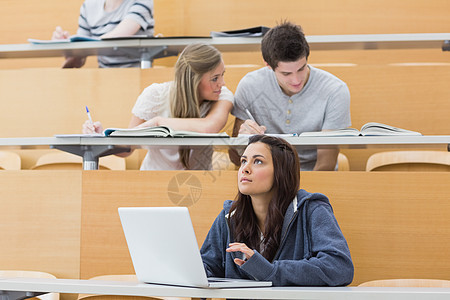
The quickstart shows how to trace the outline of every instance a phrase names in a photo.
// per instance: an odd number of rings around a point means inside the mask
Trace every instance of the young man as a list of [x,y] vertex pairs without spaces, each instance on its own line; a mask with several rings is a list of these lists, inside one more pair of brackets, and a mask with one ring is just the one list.
[[[153,7],[153,0],[85,0],[80,9],[79,26],[76,35],[99,38],[109,38],[139,35],[153,36],[154,30]],[[139,57],[125,56],[98,56],[98,63],[100,68],[133,67],[140,67],[140,61]],[[85,63],[86,57],[67,57],[62,68],[81,68]],[[70,37],[69,32],[64,30],[58,25],[52,36],[52,40],[65,39]]]
[[[268,31],[262,40],[261,47],[263,58],[267,66],[258,70],[248,73],[240,82],[235,93],[235,102],[232,113],[236,118],[233,132],[233,136],[240,134],[287,133],[300,133],[310,131],[330,130],[348,127],[351,125],[350,114],[350,94],[347,85],[341,80],[329,73],[308,65],[309,47],[301,27],[289,22],[284,22]],[[338,148],[321,148],[317,149],[300,149],[299,153],[301,170],[335,170],[337,158],[339,152]],[[230,151],[230,158],[234,163],[238,163],[238,156],[236,151]]]

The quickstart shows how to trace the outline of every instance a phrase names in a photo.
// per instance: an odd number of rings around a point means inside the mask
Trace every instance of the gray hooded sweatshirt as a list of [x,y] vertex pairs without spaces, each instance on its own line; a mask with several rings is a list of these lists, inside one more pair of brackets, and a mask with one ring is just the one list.
[[288,208],[285,214],[280,245],[273,260],[269,261],[261,255],[258,251],[240,267],[233,262],[236,257],[242,258],[242,253],[227,253],[225,250],[231,242],[236,242],[229,228],[229,211],[233,202],[229,200],[224,202],[223,209],[214,222],[205,240],[201,249],[202,260],[208,277],[217,277],[251,279],[265,281],[272,281],[273,286],[342,286],[350,284],[353,279],[354,269],[347,243],[340,229],[328,199],[325,195],[317,193],[309,193],[304,190],[299,190],[297,196]]

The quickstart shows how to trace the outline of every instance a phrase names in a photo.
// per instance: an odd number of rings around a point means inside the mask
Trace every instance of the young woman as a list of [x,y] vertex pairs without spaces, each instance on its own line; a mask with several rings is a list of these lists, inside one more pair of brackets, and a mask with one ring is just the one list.
[[[146,88],[138,98],[136,103],[132,110],[133,115],[130,122],[129,127],[147,127],[164,125],[176,130],[182,130],[213,133],[219,132],[225,125],[233,105],[233,94],[224,85],[224,76],[225,68],[220,52],[215,48],[206,44],[191,44],[185,48],[179,57],[175,67],[175,78],[173,82],[155,83]],[[141,170],[166,170],[189,169],[211,169],[212,147],[204,147],[192,149],[163,148],[149,147],[148,152],[141,166]],[[86,121],[83,126],[83,133],[102,132],[103,128],[99,122]]]
[[223,210],[216,219],[209,232],[201,249],[202,258],[208,277],[238,278],[271,281],[274,286],[335,286],[346,285],[352,282],[354,270],[348,246],[335,218],[330,203],[325,195],[299,190],[299,161],[296,149],[282,139],[269,136],[257,135],[250,138],[249,144],[241,157],[241,164],[238,174],[238,194],[235,201],[225,201]]

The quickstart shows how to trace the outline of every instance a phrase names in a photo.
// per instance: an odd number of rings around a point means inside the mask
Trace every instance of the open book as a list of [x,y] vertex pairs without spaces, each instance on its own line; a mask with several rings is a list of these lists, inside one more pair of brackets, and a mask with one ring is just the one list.
[[229,136],[226,132],[216,133],[204,133],[189,131],[177,131],[170,128],[166,126],[155,126],[157,127],[137,128],[131,128],[127,129],[123,128],[108,128],[104,130],[104,135],[114,137],[205,137],[209,138],[216,137],[222,137],[229,138]]
[[313,132],[304,132],[299,135],[302,136],[322,136],[326,137],[335,136],[375,136],[398,135],[412,135],[416,136],[418,135],[422,135],[421,133],[404,129],[399,128],[384,124],[374,122],[370,122],[362,126],[360,130],[353,128],[346,128],[342,129],[325,131]]
[[[264,135],[276,137],[282,138],[291,137],[296,137],[299,135],[296,133],[286,133],[282,134],[272,133],[264,133]],[[238,137],[246,137],[248,138],[252,136],[256,135],[258,134],[238,134]]]
[[47,44],[66,43],[71,42],[90,41],[98,41],[102,40],[100,38],[90,37],[78,35],[73,35],[68,38],[68,39],[48,40],[33,39],[31,38],[28,39],[28,42],[34,44]]

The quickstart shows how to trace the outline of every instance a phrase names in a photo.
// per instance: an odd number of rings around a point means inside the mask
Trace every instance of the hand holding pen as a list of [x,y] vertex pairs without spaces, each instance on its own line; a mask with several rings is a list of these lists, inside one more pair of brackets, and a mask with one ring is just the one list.
[[90,134],[97,133],[101,133],[103,132],[103,128],[101,123],[97,121],[98,122],[93,122],[90,112],[87,106],[86,107],[86,111],[88,118],[89,119],[85,121],[82,127],[82,130],[83,134]]
[[248,115],[249,119],[245,120],[245,121],[241,126],[239,130],[239,134],[264,134],[266,130],[266,127],[264,126],[259,125],[256,121],[253,116],[248,109],[245,109],[246,114]]

